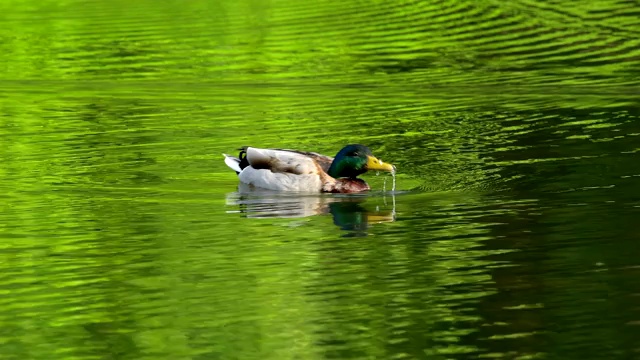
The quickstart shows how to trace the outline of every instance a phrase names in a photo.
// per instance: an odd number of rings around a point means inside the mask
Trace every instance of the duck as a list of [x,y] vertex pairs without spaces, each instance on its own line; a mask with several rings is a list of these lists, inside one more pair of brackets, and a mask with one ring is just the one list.
[[383,171],[395,173],[396,167],[384,162],[373,155],[371,150],[366,146],[358,144],[350,144],[343,147],[333,158],[313,152],[283,149],[271,149],[246,146],[241,148],[238,157],[223,154],[225,163],[229,168],[237,173],[240,183],[253,187],[270,190],[288,192],[325,193],[356,193],[370,190],[370,186],[358,176],[368,171]]

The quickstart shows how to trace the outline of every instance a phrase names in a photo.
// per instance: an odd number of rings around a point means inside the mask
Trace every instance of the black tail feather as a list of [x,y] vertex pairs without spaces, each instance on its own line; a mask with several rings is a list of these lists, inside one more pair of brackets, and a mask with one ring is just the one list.
[[246,151],[248,147],[249,146],[245,146],[239,149],[240,151],[238,157],[240,160],[239,167],[242,169],[247,168],[245,167],[249,166],[249,163],[246,157]]

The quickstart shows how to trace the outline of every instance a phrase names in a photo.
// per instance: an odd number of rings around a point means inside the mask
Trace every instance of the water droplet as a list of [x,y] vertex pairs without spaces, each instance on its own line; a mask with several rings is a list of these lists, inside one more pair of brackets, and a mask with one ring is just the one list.
[[392,187],[392,192],[395,192],[396,188],[396,175],[395,170],[391,172],[393,180]]

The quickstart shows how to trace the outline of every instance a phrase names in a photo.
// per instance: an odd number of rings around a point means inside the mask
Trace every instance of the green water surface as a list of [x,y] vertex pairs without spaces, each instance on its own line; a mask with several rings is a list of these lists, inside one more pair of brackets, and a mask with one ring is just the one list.
[[[0,359],[188,359],[192,360],[437,359],[640,359],[640,158],[640,12],[636,1],[401,1],[189,0],[1,0],[0,9]],[[365,175],[374,190],[361,196],[305,196],[238,192],[236,174],[225,167],[221,153],[236,153],[240,146],[295,148],[334,155],[346,143],[361,143],[398,168],[397,192],[383,191],[385,176]]]

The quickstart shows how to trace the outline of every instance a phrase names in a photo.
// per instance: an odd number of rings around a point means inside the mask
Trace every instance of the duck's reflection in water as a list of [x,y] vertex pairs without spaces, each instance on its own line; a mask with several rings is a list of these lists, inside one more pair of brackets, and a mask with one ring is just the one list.
[[267,190],[255,189],[241,184],[237,192],[229,193],[226,200],[228,206],[237,206],[237,210],[230,210],[229,213],[239,213],[248,218],[300,218],[326,214],[331,214],[335,225],[344,230],[361,234],[373,224],[395,221],[395,198],[393,194],[387,195],[383,194],[379,196],[371,193],[361,194],[298,194],[275,192]]

